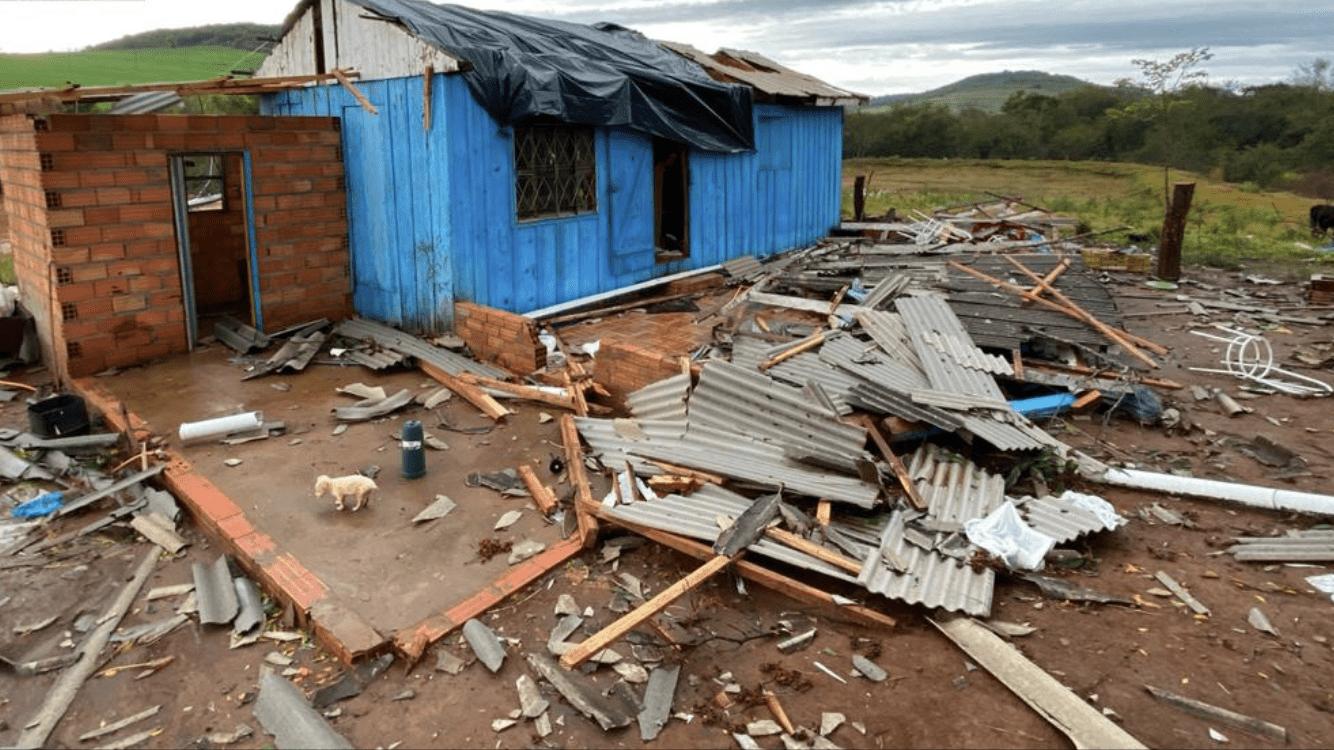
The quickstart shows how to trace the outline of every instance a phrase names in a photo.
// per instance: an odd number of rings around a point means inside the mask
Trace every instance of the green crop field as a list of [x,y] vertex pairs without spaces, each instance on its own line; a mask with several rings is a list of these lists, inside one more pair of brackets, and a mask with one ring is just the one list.
[[[913,220],[915,211],[929,213],[942,207],[997,202],[997,195],[1016,197],[1054,213],[1078,219],[1086,232],[1126,229],[1096,236],[1098,241],[1129,246],[1128,233],[1150,234],[1154,245],[1164,219],[1163,168],[1136,164],[1094,162],[902,159],[848,159],[843,164],[843,215],[852,216],[852,186],[856,174],[868,176],[866,213],[873,218],[894,209],[902,220]],[[1326,240],[1313,240],[1307,222],[1312,199],[1285,192],[1247,191],[1240,186],[1185,171],[1172,170],[1170,182],[1196,182],[1183,249],[1183,262],[1232,269],[1244,267],[1286,270],[1296,274],[1325,271],[1334,265],[1334,252],[1320,252],[1313,248]]]
[[225,47],[183,47],[169,48],[115,50],[87,50],[79,52],[28,54],[0,54],[0,90],[34,87],[58,87],[70,82],[85,86],[97,86],[142,83],[202,80],[229,73],[233,69],[252,69],[258,65],[260,58],[237,49]]

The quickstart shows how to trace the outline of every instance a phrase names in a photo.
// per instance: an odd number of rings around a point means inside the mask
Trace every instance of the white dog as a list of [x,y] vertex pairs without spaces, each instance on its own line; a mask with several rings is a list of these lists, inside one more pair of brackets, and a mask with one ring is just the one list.
[[318,477],[315,484],[315,494],[317,498],[322,497],[327,492],[333,496],[336,509],[340,511],[345,509],[344,500],[350,497],[355,499],[355,504],[350,510],[356,511],[361,509],[363,505],[369,503],[372,493],[379,488],[372,479],[358,474],[339,477],[330,477],[322,474]]

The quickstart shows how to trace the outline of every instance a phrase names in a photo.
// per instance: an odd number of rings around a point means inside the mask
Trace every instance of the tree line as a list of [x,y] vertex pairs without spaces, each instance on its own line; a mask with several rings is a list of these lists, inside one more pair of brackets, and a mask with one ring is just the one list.
[[1197,49],[1193,58],[1186,53],[1166,63],[1137,60],[1145,76],[1139,84],[1125,79],[1113,87],[1088,85],[1056,96],[1017,91],[996,114],[968,108],[956,113],[939,104],[900,105],[883,112],[850,111],[845,119],[844,157],[1096,160],[1158,164],[1218,176],[1230,182],[1247,183],[1258,189],[1286,188],[1325,198],[1334,197],[1334,89],[1329,62],[1322,59],[1297,69],[1289,82],[1247,87],[1231,85],[1215,86],[1179,74],[1210,56]]

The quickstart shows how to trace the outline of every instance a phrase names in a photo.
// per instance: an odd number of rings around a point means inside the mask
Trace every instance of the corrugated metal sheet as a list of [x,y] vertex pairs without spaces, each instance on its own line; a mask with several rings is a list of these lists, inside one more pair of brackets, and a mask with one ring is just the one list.
[[[962,365],[952,356],[945,354],[930,342],[941,337],[951,341],[949,348],[953,351],[976,347],[945,300],[932,294],[916,297],[902,297],[894,302],[910,335],[910,340],[921,361],[931,385],[937,389],[994,398],[999,401],[1005,399],[991,374]],[[976,356],[983,356],[979,349]]]
[[658,381],[627,395],[627,403],[632,414],[635,418],[643,420],[667,420],[684,421],[687,415],[686,402],[692,380],[690,375],[682,374]]
[[1002,504],[1005,498],[1005,487],[1003,477],[985,471],[969,460],[931,444],[924,444],[908,461],[908,470],[923,500],[927,502],[929,516],[942,524],[961,527],[965,520],[984,517]]
[[842,457],[850,463],[860,458],[870,459],[864,450],[866,430],[839,421],[798,390],[778,383],[766,376],[727,362],[715,361],[703,365],[699,382],[689,400],[689,421],[692,426],[708,426],[722,430],[743,432],[747,435],[777,445]]
[[1334,562],[1334,531],[1324,530],[1296,531],[1287,537],[1241,537],[1229,550],[1238,561],[1269,562],[1294,561],[1313,562]]
[[[905,535],[907,512],[899,509],[893,513],[883,533],[880,547],[865,560],[858,581],[870,591],[911,604],[962,612],[976,616],[985,617],[990,615],[994,588],[995,572],[987,566],[975,571],[968,563],[923,548],[908,541]],[[905,570],[901,573],[883,562],[887,556],[903,564]]]
[[176,91],[156,91],[134,94],[126,97],[115,103],[109,110],[109,114],[120,115],[145,114],[157,112],[180,104],[184,101]]
[[[778,381],[803,390],[811,380],[817,381],[831,399],[838,414],[848,414],[852,409],[845,396],[859,381],[855,377],[821,361],[816,353],[807,352],[787,359],[765,371],[767,375]],[[758,366],[769,358],[771,346],[758,338],[740,335],[733,338],[731,362],[748,370],[758,370]]]
[[[862,327],[880,347],[897,362],[920,371],[922,366],[919,358],[909,342],[909,335],[900,315],[892,312],[875,310],[865,310],[857,314],[857,320]],[[921,378],[925,379],[924,371]]]
[[339,335],[357,339],[369,339],[381,346],[436,366],[452,375],[468,372],[485,377],[504,380],[511,375],[505,370],[473,360],[444,348],[435,346],[421,339],[377,322],[360,318],[353,318],[341,321],[336,330]]
[[900,392],[906,395],[917,389],[931,386],[924,374],[910,365],[905,364],[880,350],[877,346],[848,337],[827,341],[819,353],[821,360],[852,373],[865,381]]
[[[681,428],[680,423],[645,421],[623,426],[619,432],[614,420],[576,418],[580,433],[596,453],[612,464],[628,459],[642,473],[660,473],[643,459],[652,458],[735,479],[754,482],[771,487],[783,486],[787,491],[856,505],[865,508],[873,507],[880,493],[879,487],[865,483],[860,479],[818,470],[787,457],[782,448],[764,443],[733,432],[692,425],[685,434],[673,434],[671,430]],[[635,429],[642,431],[643,436],[626,437]]]
[[[659,499],[617,505],[608,511],[616,518],[660,530],[711,542],[717,538],[719,531],[717,519],[720,515],[736,518],[752,503],[747,498],[714,485],[706,485],[687,497],[672,495]],[[855,577],[840,569],[813,557],[767,538],[762,538],[749,548],[751,552],[792,565],[850,582],[855,582]]]
[[430,132],[424,130],[421,78],[362,81],[356,85],[381,111],[377,117],[365,112],[343,87],[311,87],[265,97],[266,114],[342,116],[355,308],[359,314],[416,331],[450,326],[454,298],[521,313],[748,255],[760,257],[814,243],[839,223],[843,109],[759,104],[753,107],[758,151],[733,154],[690,152],[688,161],[690,252],[684,259],[659,264],[651,242],[631,246],[617,241],[622,236],[652,236],[652,139],[627,131],[596,130],[594,140],[597,163],[597,212],[580,216],[515,222],[513,139],[476,103],[461,76],[435,75]]
[[867,103],[868,98],[830,85],[824,82],[786,67],[757,53],[739,50],[723,49],[711,56],[688,44],[660,41],[660,45],[704,67],[714,79],[747,84],[763,93],[775,96],[806,99],[818,104],[854,105]]
[[968,414],[960,415],[964,429],[981,439],[985,440],[1001,451],[1020,451],[1039,450],[1049,447],[1066,450],[1066,446],[1033,424],[1026,418],[1014,412],[1010,412],[999,419],[994,416],[979,416]]
[[1013,369],[1008,361],[998,356],[984,353],[969,340],[937,333],[923,334],[922,339],[942,354],[954,360],[954,362],[964,367],[995,375],[1013,375]]
[[1106,530],[1106,525],[1094,514],[1077,506],[1069,500],[1054,496],[1047,496],[1042,498],[1026,498],[1022,503],[1018,503],[1017,507],[1025,521],[1036,530],[1055,539],[1057,544],[1071,541],[1085,534]]

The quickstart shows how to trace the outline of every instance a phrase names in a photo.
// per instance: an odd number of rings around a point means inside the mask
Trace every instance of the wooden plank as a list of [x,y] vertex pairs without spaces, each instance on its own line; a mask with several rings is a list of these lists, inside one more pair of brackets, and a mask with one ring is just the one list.
[[918,491],[906,467],[898,456],[893,451],[888,442],[880,431],[874,419],[866,415],[861,415],[859,420],[866,428],[901,485],[911,505],[917,510],[927,510],[927,504]]
[[539,509],[545,515],[549,515],[560,504],[553,491],[539,480],[531,466],[522,463],[517,470]]
[[862,564],[793,533],[779,528],[768,528],[764,533],[776,541],[803,552],[854,574],[861,574]]
[[513,412],[499,403],[493,398],[484,392],[480,388],[451,375],[442,369],[427,362],[419,361],[418,365],[425,373],[470,402],[493,420],[499,420]]
[[423,85],[423,126],[425,131],[429,132],[431,128],[432,89],[433,85],[434,66],[429,64],[425,66]]
[[457,378],[468,384],[500,391],[511,394],[523,400],[533,401],[574,411],[575,405],[572,399],[568,397],[564,398],[531,386],[498,380],[463,371]]
[[[1029,362],[1024,365],[1031,369],[1062,374],[1083,375],[1095,377],[1104,377],[1110,380],[1120,379],[1121,373],[1084,366],[1059,365],[1046,362]],[[1186,386],[1178,382],[1166,379],[1140,376],[1136,376],[1131,382],[1153,387],[1175,390],[1180,390]]]
[[673,475],[687,477],[700,480],[701,482],[719,485],[723,485],[725,482],[724,478],[720,476],[654,459],[645,459],[650,463]]
[[366,110],[373,115],[378,115],[378,110],[353,84],[345,73],[341,69],[336,69],[331,72],[339,83],[347,89],[359,103]]
[[1071,404],[1070,409],[1073,412],[1078,413],[1090,408],[1099,401],[1102,395],[1099,390],[1094,389],[1086,392],[1080,396]]
[[574,412],[580,416],[587,416],[589,412],[589,406],[585,397],[583,390],[587,382],[576,384],[572,379],[568,371],[561,371],[561,379],[563,384],[571,398],[571,405],[567,408],[571,408]]
[[758,369],[764,371],[788,359],[821,345],[826,340],[826,333],[822,330],[798,344],[783,351],[760,364]]
[[1076,748],[1125,748],[1142,750],[1145,746],[1022,654],[1016,648],[970,617],[955,617],[950,619],[927,619],[975,662],[988,671],[1045,719],[1071,739]]
[[1169,691],[1151,686],[1145,684],[1145,689],[1157,699],[1175,708],[1207,720],[1219,722],[1254,735],[1283,743],[1287,743],[1287,733],[1284,727],[1173,693]]
[[822,526],[826,526],[831,522],[832,505],[831,501],[824,499],[820,499],[817,504],[816,518],[818,523]]
[[[830,593],[778,573],[753,562],[742,559],[734,562],[735,569],[746,578],[797,601],[813,605],[825,605],[846,613],[864,624],[874,627],[892,628],[898,624],[896,619],[870,608],[859,605],[840,605]],[[701,560],[710,559],[714,554],[709,547],[694,540],[611,517],[600,513],[601,518],[654,541]]]
[[577,429],[572,414],[563,414],[560,419],[560,430],[565,451],[567,478],[575,489],[576,513],[579,524],[580,541],[584,547],[589,548],[594,544],[598,531],[596,520],[591,514],[591,508],[598,506],[592,495],[584,463],[584,458]]
[[573,669],[607,646],[664,609],[682,596],[720,571],[732,562],[732,558],[716,554],[713,558],[632,611],[624,615],[618,620],[574,647],[561,656],[560,664],[568,669]]

